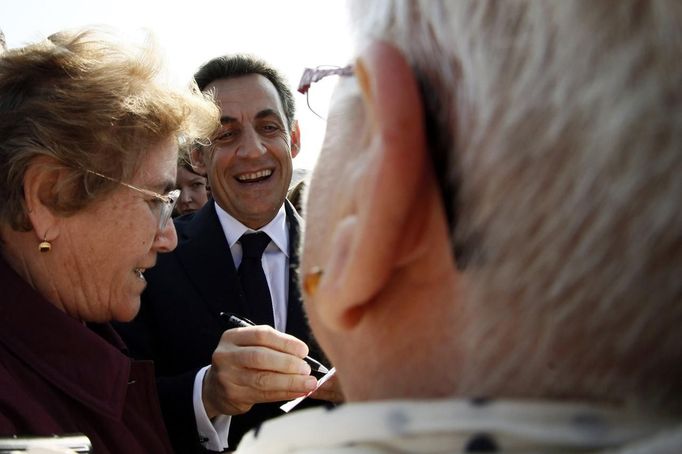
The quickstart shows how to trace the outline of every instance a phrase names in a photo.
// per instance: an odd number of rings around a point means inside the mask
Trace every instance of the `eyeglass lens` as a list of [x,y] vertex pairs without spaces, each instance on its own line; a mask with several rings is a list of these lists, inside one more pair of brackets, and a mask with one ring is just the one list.
[[174,190],[169,193],[165,196],[169,199],[161,202],[161,208],[159,218],[159,229],[163,230],[166,226],[172,215],[173,210],[176,204],[180,194],[180,190]]

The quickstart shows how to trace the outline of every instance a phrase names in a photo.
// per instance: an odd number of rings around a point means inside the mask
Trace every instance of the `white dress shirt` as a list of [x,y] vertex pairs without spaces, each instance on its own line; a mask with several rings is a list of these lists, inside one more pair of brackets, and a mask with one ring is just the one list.
[[[289,284],[289,234],[286,221],[286,212],[283,204],[271,222],[258,230],[267,233],[271,240],[263,253],[262,264],[267,281],[272,301],[275,329],[284,332],[286,328]],[[204,447],[213,451],[221,451],[228,448],[227,439],[231,417],[226,415],[217,416],[212,422],[207,416],[202,399],[202,385],[205,374],[211,366],[206,366],[199,371],[195,378],[193,392],[193,400],[195,419],[200,437],[204,441]],[[214,202],[217,214],[231,252],[235,268],[238,269],[242,258],[242,247],[238,241],[244,233],[255,233],[256,231],[244,225],[225,211]]]
[[[284,332],[286,328],[287,302],[289,276],[287,271],[289,263],[289,236],[286,221],[286,212],[283,204],[275,217],[267,224],[257,231],[266,232],[271,239],[263,254],[262,265],[267,281],[272,301],[275,329]],[[238,241],[244,233],[255,233],[256,231],[247,227],[223,210],[216,203],[216,210],[231,252],[236,269],[238,269],[242,259],[242,246]]]

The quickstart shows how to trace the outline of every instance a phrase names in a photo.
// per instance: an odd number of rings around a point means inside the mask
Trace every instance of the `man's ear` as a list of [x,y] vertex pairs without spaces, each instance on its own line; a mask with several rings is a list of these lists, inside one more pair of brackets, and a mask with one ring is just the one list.
[[207,148],[201,147],[193,147],[190,152],[190,163],[193,169],[198,173],[202,175],[207,175],[207,168],[206,164],[204,160],[204,154],[208,152]]
[[28,218],[38,241],[53,241],[59,234],[59,217],[54,214],[54,206],[57,200],[56,189],[63,172],[53,158],[43,156],[33,159],[24,173],[23,183],[24,197]]
[[362,92],[362,102],[368,118],[365,164],[355,169],[360,174],[354,201],[355,212],[338,223],[330,243],[331,252],[316,294],[322,303],[316,306],[325,322],[337,329],[349,329],[360,320],[367,304],[385,287],[395,270],[414,249],[416,232],[421,222],[414,210],[419,203],[420,191],[430,174],[423,118],[422,102],[417,82],[408,63],[397,49],[387,43],[376,42],[362,52],[355,66],[355,73]]
[[300,130],[299,125],[297,120],[294,120],[291,130],[291,152],[292,158],[295,158],[298,154],[300,150]]

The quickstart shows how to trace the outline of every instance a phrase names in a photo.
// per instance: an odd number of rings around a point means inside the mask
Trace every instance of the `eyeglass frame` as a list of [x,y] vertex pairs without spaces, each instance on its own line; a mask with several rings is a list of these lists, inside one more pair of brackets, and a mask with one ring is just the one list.
[[182,190],[176,189],[170,191],[166,194],[160,194],[147,189],[137,187],[128,183],[121,181],[100,173],[89,169],[83,169],[88,173],[90,173],[113,182],[117,183],[146,195],[160,201],[162,204],[159,216],[158,227],[159,230],[163,230],[172,216],[173,211]]
[[348,65],[344,67],[332,67],[324,69],[318,66],[317,68],[305,68],[300,80],[297,90],[300,93],[306,95],[306,102],[309,109],[319,118],[325,119],[320,115],[310,106],[309,95],[309,89],[312,84],[318,82],[324,78],[334,74],[343,77],[354,76],[354,69],[353,65]]

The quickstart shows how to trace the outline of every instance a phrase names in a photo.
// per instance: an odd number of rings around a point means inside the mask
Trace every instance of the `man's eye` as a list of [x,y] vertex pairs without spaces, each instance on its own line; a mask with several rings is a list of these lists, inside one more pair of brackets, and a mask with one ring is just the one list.
[[205,183],[201,182],[193,182],[191,185],[192,188],[199,189],[205,186]]
[[279,131],[280,129],[279,125],[273,123],[269,123],[262,126],[262,130],[266,133],[271,133]]
[[214,142],[227,142],[233,139],[237,136],[237,131],[233,130],[225,130],[227,131],[222,131],[215,137]]

